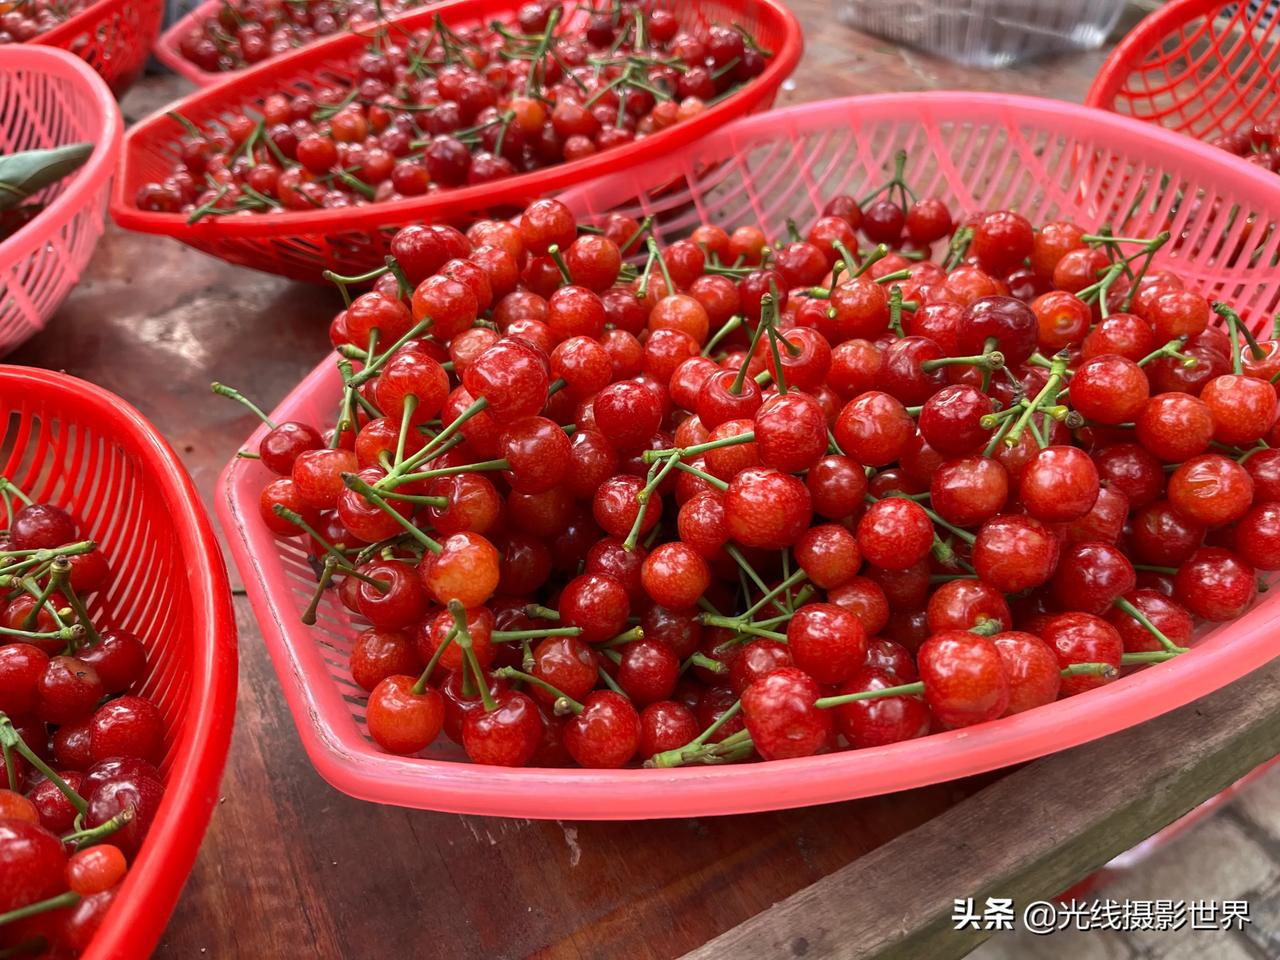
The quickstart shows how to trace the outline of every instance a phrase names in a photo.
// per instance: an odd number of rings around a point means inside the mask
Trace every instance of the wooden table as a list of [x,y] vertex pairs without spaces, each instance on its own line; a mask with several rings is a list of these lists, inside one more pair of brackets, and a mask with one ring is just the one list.
[[[1272,669],[1164,721],[1163,734],[1144,727],[1033,765],[1007,777],[990,776],[871,800],[755,816],[626,824],[537,822],[444,815],[370,805],[341,795],[321,781],[304,756],[249,607],[237,590],[241,667],[236,727],[219,805],[190,881],[156,956],[363,958],[389,956],[671,958],[731,931],[699,956],[945,956],[961,954],[976,941],[940,931],[951,898],[999,883],[1004,894],[1052,894],[1275,752],[1280,669]],[[110,229],[83,280],[49,326],[9,360],[64,370],[99,383],[134,402],[174,443],[208,502],[219,470],[253,426],[236,405],[210,397],[209,381],[230,381],[270,408],[327,352],[326,326],[336,307],[334,293],[231,267],[163,239]],[[932,88],[1005,89],[1080,101],[1103,53],[1086,54],[996,74],[967,70],[847,30],[819,0],[792,0],[806,28],[807,54],[779,105],[833,95]],[[174,78],[147,78],[125,100],[126,115],[137,117],[185,91]],[[1183,730],[1204,747],[1174,759],[1160,746],[1180,742]],[[736,930],[731,929],[793,894],[798,897]],[[1132,756],[1154,757],[1136,771]]]

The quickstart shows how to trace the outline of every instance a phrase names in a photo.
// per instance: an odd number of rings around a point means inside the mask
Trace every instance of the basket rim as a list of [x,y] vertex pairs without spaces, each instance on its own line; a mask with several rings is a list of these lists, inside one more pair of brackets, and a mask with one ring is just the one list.
[[173,744],[173,758],[162,803],[138,857],[126,877],[121,892],[83,957],[90,960],[148,953],[161,934],[191,866],[210,817],[230,741],[237,685],[237,662],[234,614],[226,568],[211,524],[192,481],[168,443],[135,407],[103,388],[65,373],[0,363],[0,385],[55,399],[67,410],[88,407],[106,411],[117,438],[140,463],[142,470],[154,479],[174,521],[178,543],[182,545],[195,622],[192,655],[191,691],[182,734]]
[[95,0],[87,7],[57,26],[27,42],[32,45],[40,45],[51,44],[58,45],[71,39],[89,24],[98,19],[102,14],[102,9],[111,6],[123,7],[128,0]]
[[[267,215],[207,218],[189,225],[184,214],[141,211],[127,194],[143,137],[166,125],[181,130],[167,113],[183,113],[192,105],[204,106],[235,97],[236,104],[252,99],[247,93],[264,88],[259,81],[288,73],[291,67],[322,60],[327,53],[355,46],[361,40],[356,34],[337,34],[242,70],[159,109],[135,123],[125,135],[120,170],[111,194],[110,213],[115,222],[126,229],[172,236],[181,241],[192,239],[208,241],[236,238],[279,238],[308,234],[376,229],[419,220],[439,219],[556,190],[674,151],[763,103],[795,69],[804,44],[798,19],[782,0],[734,0],[744,8],[756,9],[779,25],[784,37],[762,74],[701,114],[645,138],[575,161],[557,164],[487,183],[451,188],[429,195],[330,210],[289,211]],[[518,0],[448,0],[390,18],[411,28],[440,14],[463,20],[472,16],[484,20],[520,5]]]
[[1084,106],[1113,113],[1115,99],[1122,85],[1156,42],[1166,36],[1175,28],[1195,17],[1207,15],[1228,6],[1237,5],[1233,0],[1171,0],[1146,16],[1113,48],[1100,68],[1084,99]]
[[64,190],[32,220],[0,243],[0,270],[29,255],[47,242],[49,234],[80,214],[86,207],[91,192],[102,185],[116,170],[123,133],[123,122],[120,109],[105,80],[83,60],[62,48],[32,44],[18,44],[6,52],[6,59],[2,69],[6,72],[24,69],[42,70],[47,73],[58,73],[64,68],[75,74],[81,85],[80,91],[92,99],[101,123],[93,152],[83,166],[70,175],[70,181]]
[[[258,465],[236,458],[222,470],[215,504],[302,741],[318,772],[338,789],[366,800],[462,813],[565,819],[638,819],[745,813],[878,795],[988,771],[1068,748],[1152,718],[1208,693],[1273,659],[1278,651],[1273,639],[1280,595],[1265,599],[1239,620],[1216,631],[1174,662],[1152,666],[1101,688],[1012,717],[890,746],[768,763],[671,770],[498,769],[456,761],[395,757],[381,752],[360,734],[341,691],[329,680],[319,643],[267,582],[282,573],[279,557],[257,514]],[[717,150],[717,156],[750,143],[756,133],[819,115],[837,122],[851,111],[870,108],[877,116],[964,117],[983,109],[995,124],[1029,117],[1051,130],[1057,119],[1087,120],[1091,129],[1135,142],[1130,148],[1184,152],[1220,168],[1245,187],[1253,184],[1280,209],[1280,186],[1271,174],[1227,164],[1221,151],[1160,128],[1064,102],[991,93],[943,92],[884,94],[804,104],[738,121],[686,150]],[[272,419],[291,419],[313,395],[331,390],[338,374],[327,357],[277,406]],[[628,171],[626,177],[656,175],[672,163],[667,159]],[[600,187],[596,184],[561,196],[569,204]],[[251,447],[266,434],[263,425],[246,442]]]

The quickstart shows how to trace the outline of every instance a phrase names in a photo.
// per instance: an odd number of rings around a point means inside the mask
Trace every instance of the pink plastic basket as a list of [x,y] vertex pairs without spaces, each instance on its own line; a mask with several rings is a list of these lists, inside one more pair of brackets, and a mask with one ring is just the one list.
[[[586,218],[614,209],[653,215],[668,242],[705,219],[728,227],[755,222],[779,236],[788,217],[809,223],[832,194],[861,193],[884,178],[899,147],[911,152],[907,175],[918,187],[968,211],[1012,204],[1037,222],[1061,216],[1092,224],[1108,220],[1127,233],[1165,227],[1209,236],[1207,246],[1193,250],[1187,242],[1170,251],[1165,260],[1207,291],[1258,307],[1273,302],[1280,285],[1277,273],[1216,264],[1219,238],[1189,198],[1200,187],[1253,218],[1260,254],[1269,263],[1280,247],[1280,186],[1270,174],[1242,168],[1219,151],[1132,121],[1064,103],[977,93],[910,94],[819,102],[743,120],[662,159],[572,191],[564,199]],[[258,462],[237,459],[224,471],[217,507],[304,744],[319,772],[339,789],[361,798],[402,805],[492,815],[577,819],[630,819],[739,813],[836,801],[897,791],[999,768],[1079,744],[1141,722],[1202,696],[1267,662],[1280,651],[1280,592],[1275,591],[1238,622],[1206,632],[1188,654],[1080,696],[995,722],[880,748],[769,763],[672,770],[499,769],[452,761],[447,747],[422,758],[389,757],[369,742],[364,729],[364,697],[350,679],[346,663],[356,625],[340,603],[327,602],[314,629],[298,621],[316,582],[297,541],[275,540],[258,519],[257,495],[270,476]],[[324,423],[338,404],[341,381],[332,361],[325,361],[275,410],[275,419]],[[1233,245],[1244,218],[1237,216],[1227,238]],[[255,449],[263,429],[247,442]]]
[[86,165],[46,190],[41,198],[49,205],[36,218],[0,244],[0,353],[7,352],[43,327],[84,269],[102,232],[111,179],[117,161],[122,133],[121,112],[103,80],[82,60],[63,50],[35,45],[9,45],[0,53],[0,154],[85,141],[97,143]]

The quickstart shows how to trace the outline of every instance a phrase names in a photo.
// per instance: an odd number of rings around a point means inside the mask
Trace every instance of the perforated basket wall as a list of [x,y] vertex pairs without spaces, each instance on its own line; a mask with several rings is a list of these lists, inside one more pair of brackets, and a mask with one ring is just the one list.
[[164,12],[164,0],[98,0],[57,28],[40,36],[33,42],[65,49],[89,63],[106,81],[117,95],[122,94],[140,75],[159,32]]
[[1205,140],[1225,135],[1254,123],[1280,120],[1280,6],[1273,0],[1173,0],[1142,21],[1113,51],[1089,91],[1086,104],[1127,115]]
[[[113,623],[142,637],[148,649],[148,674],[139,692],[157,703],[166,723],[165,800],[112,910],[85,957],[95,959],[147,956],[161,934],[192,864],[214,804],[232,726],[236,681],[235,631],[225,567],[205,512],[190,480],[170,448],[139,413],[117,397],[87,382],[49,371],[0,365],[0,471],[35,500],[55,503],[74,514],[84,535],[101,544],[112,570],[111,584],[91,604],[97,622]],[[0,505],[0,526],[8,527],[8,518]]]
[[[772,237],[783,236],[787,217],[808,225],[831,196],[884,181],[899,147],[911,153],[906,176],[923,192],[943,196],[959,211],[1014,206],[1037,222],[1063,216],[1093,226],[1109,220],[1126,233],[1168,229],[1195,237],[1171,248],[1164,260],[1204,290],[1261,311],[1275,304],[1279,282],[1275,270],[1253,270],[1220,250],[1240,246],[1245,221],[1259,242],[1244,247],[1271,262],[1280,244],[1280,187],[1267,174],[1232,163],[1219,151],[1131,121],[1052,101],[966,93],[891,95],[810,104],[743,120],[664,158],[565,194],[563,199],[588,221],[613,208],[654,217],[663,240],[671,241],[705,220],[723,225],[762,224]],[[1028,760],[1138,723],[1203,695],[1264,663],[1280,650],[1278,591],[1239,621],[1204,634],[1189,654],[1085,694],[996,722],[881,748],[770,763],[683,770],[506,770],[453,762],[453,748],[431,749],[423,759],[382,754],[365,736],[363,694],[351,681],[346,662],[358,623],[332,598],[322,604],[318,625],[307,629],[298,619],[314,590],[315,577],[298,542],[275,539],[258,519],[258,494],[271,475],[257,462],[237,459],[225,469],[217,507],[304,744],[320,773],[343,791],[368,799],[419,807],[504,816],[617,819],[727,814],[835,801],[916,787]],[[276,409],[274,419],[329,424],[339,401],[342,382],[331,360],[323,363]],[[1207,201],[1192,209],[1201,188],[1221,198],[1222,210],[1241,204],[1233,227],[1211,218]],[[246,444],[254,449],[265,431],[259,430]]]
[[[139,186],[164,179],[173,166],[184,129],[169,113],[176,112],[202,126],[239,110],[256,108],[268,94],[313,92],[319,82],[349,80],[369,40],[355,35],[334,36],[245,71],[167,107],[132,127],[126,139],[123,168],[112,197],[111,212],[117,223],[129,229],[168,235],[228,262],[319,283],[326,268],[344,274],[358,274],[383,264],[394,229],[410,223],[432,221],[464,222],[489,208],[512,209],[536,198],[673,151],[735,118],[770,106],[783,79],[793,71],[801,52],[800,27],[780,0],[706,0],[695,6],[670,0],[653,0],[652,6],[671,8],[687,27],[700,26],[712,21],[740,24],[774,53],[763,74],[697,116],[647,137],[574,162],[563,163],[481,185],[466,186],[397,201],[328,210],[290,211],[248,216],[207,217],[192,225],[183,214],[143,212],[134,203]],[[521,0],[452,0],[396,18],[389,30],[426,28],[438,14],[450,28],[514,19]],[[568,24],[585,25],[586,10],[567,3]]]
[[122,124],[118,106],[103,82],[85,63],[65,51],[33,45],[12,45],[0,48],[0,154],[87,141],[97,144],[93,154],[79,170],[43,191],[38,198],[48,205],[36,218],[0,244],[0,355],[42,328],[80,276],[102,232],[106,202],[120,144]]

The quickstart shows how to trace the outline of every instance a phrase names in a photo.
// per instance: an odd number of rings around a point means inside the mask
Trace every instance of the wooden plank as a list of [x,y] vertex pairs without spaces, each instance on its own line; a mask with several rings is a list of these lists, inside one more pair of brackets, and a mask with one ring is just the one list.
[[903,835],[688,954],[684,960],[858,957],[867,960],[944,960],[965,955],[990,935],[990,931],[955,931],[950,919],[954,898],[972,896],[982,905],[986,896],[1012,897],[1017,905],[1052,896],[1179,817],[1275,755],[1280,739],[1280,659],[1218,693],[1126,732],[1032,763],[991,785],[926,824]]

